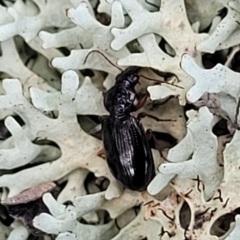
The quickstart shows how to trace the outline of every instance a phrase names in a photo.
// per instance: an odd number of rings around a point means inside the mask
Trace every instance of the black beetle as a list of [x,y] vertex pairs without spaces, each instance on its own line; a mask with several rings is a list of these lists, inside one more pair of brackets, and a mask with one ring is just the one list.
[[[116,78],[116,84],[105,93],[104,98],[104,107],[111,114],[102,121],[102,136],[106,160],[113,175],[117,179],[126,187],[132,190],[141,191],[145,190],[148,185],[155,175],[155,168],[152,154],[146,134],[143,127],[138,118],[134,117],[130,113],[137,110],[135,103],[137,99],[137,95],[135,90],[135,86],[139,81],[140,76],[151,81],[168,84],[177,87],[182,88],[182,87],[166,82],[146,77],[137,73],[140,69],[140,67],[130,67],[123,71],[122,69],[115,65],[101,52],[97,50],[93,50],[87,54],[83,64],[85,64],[90,54],[97,51],[100,54],[112,65],[122,71]],[[162,120],[148,114],[144,114],[158,121],[173,121],[171,120]],[[142,106],[141,101],[138,105]],[[160,153],[163,158],[161,151],[160,149]]]
[[130,114],[132,112],[136,110],[134,103],[136,100],[136,93],[134,88],[140,79],[136,72],[141,68],[137,67],[130,67],[117,76],[115,85],[107,91],[104,97],[104,104],[107,111],[111,114],[103,120],[102,127],[102,136],[106,159],[110,169],[115,178],[121,182],[126,187],[132,190],[143,191],[155,175],[155,168],[152,153],[143,127],[139,120]]

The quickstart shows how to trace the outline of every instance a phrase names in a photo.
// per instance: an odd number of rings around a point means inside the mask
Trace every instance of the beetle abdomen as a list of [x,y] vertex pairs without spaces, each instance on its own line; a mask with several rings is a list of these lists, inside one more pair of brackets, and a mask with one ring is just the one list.
[[141,123],[135,118],[131,116],[128,117],[123,120],[119,119],[114,119],[114,121],[111,116],[104,121],[103,126],[103,142],[107,161],[113,175],[117,179],[123,183],[123,185],[130,189],[140,191],[145,189],[155,174],[154,164],[151,150],[148,143],[144,130]]

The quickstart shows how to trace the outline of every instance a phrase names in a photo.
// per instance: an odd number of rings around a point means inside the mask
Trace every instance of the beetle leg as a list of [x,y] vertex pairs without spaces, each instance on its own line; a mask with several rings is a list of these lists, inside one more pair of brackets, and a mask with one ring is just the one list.
[[102,128],[102,126],[103,125],[99,124],[93,128],[88,132],[90,135],[95,134],[98,132],[100,132]]
[[176,119],[161,119],[157,117],[150,114],[149,114],[142,112],[143,113],[139,113],[137,117],[138,120],[140,120],[145,117],[146,117],[146,116],[155,120],[159,122],[159,121],[163,121],[161,122],[166,121],[176,121]]
[[157,140],[154,135],[151,129],[149,129],[146,131],[146,135],[148,139],[148,140],[153,139],[155,147],[158,151],[160,155],[164,160],[169,162],[163,155],[161,146],[159,144],[157,141]]
[[105,154],[105,153],[104,149],[102,149],[97,152],[97,156],[98,156],[105,160],[106,159]]
[[136,111],[144,106],[147,101],[147,100],[149,96],[148,95],[144,95],[143,97],[139,99],[137,105],[135,107],[135,111]]

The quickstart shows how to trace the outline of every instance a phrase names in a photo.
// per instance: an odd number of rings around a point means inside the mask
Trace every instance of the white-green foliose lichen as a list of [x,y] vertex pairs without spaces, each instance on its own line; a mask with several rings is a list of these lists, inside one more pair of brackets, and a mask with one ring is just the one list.
[[[235,210],[239,208],[240,176],[240,137],[238,112],[240,93],[240,63],[238,54],[240,50],[240,0],[201,0],[197,1],[183,0],[27,0],[0,1],[0,122],[5,124],[0,125],[0,195],[2,202],[38,185],[48,182],[56,182],[56,189],[43,195],[42,199],[49,212],[40,213],[32,219],[31,226],[18,215],[10,226],[1,220],[4,214],[0,208],[0,240],[35,240],[34,232],[40,233],[39,240],[136,240],[140,239],[157,240],[197,239],[202,240],[238,240],[240,232],[239,215]],[[103,93],[114,85],[119,70],[114,64],[124,69],[130,66],[142,66],[141,74],[155,79],[166,80],[170,83],[155,84],[143,78],[139,79],[142,85],[136,87],[138,95],[149,93],[150,99],[144,107],[136,113],[144,112],[169,121],[157,121],[151,118],[142,119],[143,128],[170,135],[175,139],[175,144],[163,146],[163,159],[157,150],[152,150],[157,174],[144,192],[131,191],[125,188],[113,177],[105,160],[98,156],[103,142],[91,134],[99,129],[97,118],[108,114],[103,104]],[[10,134],[6,135],[6,128]]]

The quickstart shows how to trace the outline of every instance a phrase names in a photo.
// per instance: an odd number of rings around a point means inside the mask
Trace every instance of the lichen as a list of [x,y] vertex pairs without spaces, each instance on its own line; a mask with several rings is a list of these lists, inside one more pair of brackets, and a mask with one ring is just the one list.
[[[0,0],[0,187],[0,197],[3,204],[31,192],[33,200],[42,196],[41,204],[49,210],[35,213],[25,222],[21,214],[14,215],[14,220],[9,217],[6,209],[0,204],[0,238],[9,240],[34,239],[37,233],[39,240],[55,239],[59,240],[96,239],[110,240],[131,239],[165,240],[170,239],[192,239],[231,240],[238,239],[240,229],[238,192],[240,187],[239,168],[240,164],[239,137],[240,73],[239,63],[240,9],[239,0],[196,1],[170,0],[107,0],[50,0],[18,0],[14,1]],[[144,107],[132,115],[136,116],[143,112],[156,117],[141,119],[145,130],[151,129],[156,141],[152,144],[156,175],[144,192],[130,191],[114,178],[105,160],[98,156],[98,151],[102,148],[100,119],[108,114],[103,103],[104,94],[115,82],[116,75],[129,66],[142,66],[140,84],[136,89],[139,96],[148,94],[149,98]],[[36,191],[37,187],[50,183],[56,186],[53,191],[38,195]],[[145,80],[144,76],[162,81],[161,83]]]

